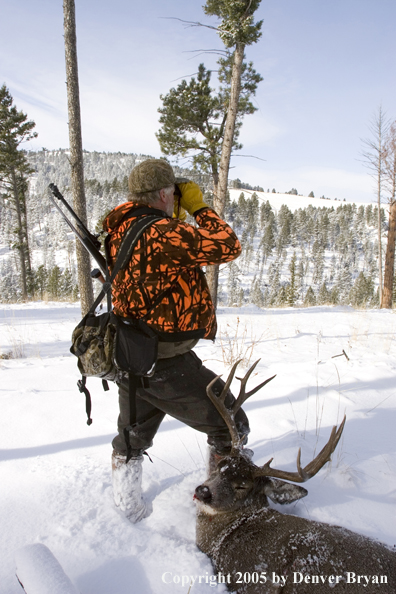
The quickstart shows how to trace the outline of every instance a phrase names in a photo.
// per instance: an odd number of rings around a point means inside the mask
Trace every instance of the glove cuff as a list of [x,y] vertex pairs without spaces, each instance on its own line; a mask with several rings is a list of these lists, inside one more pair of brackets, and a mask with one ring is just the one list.
[[203,202],[201,206],[200,204],[194,212],[193,215],[194,217],[198,216],[201,212],[209,208],[209,209],[212,208],[208,205],[204,203]]

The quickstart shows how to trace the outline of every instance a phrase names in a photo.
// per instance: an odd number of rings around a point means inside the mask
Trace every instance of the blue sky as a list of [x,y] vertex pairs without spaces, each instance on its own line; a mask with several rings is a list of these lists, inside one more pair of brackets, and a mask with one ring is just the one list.
[[[233,157],[230,177],[279,191],[287,191],[294,187],[303,195],[313,190],[315,195],[368,201],[375,198],[374,185],[361,160],[362,140],[370,135],[368,126],[381,104],[390,120],[396,118],[394,99],[396,92],[394,29],[396,21],[396,3],[392,0],[263,0],[256,17],[264,20],[262,39],[247,49],[247,57],[264,78],[254,99],[259,111],[245,119],[241,137],[244,147],[240,153],[264,159]],[[202,2],[147,0],[143,3],[132,0],[76,0],[78,55],[84,149],[88,150],[133,152],[161,156],[157,140],[159,96],[196,71],[200,61],[215,69],[215,58],[208,55],[195,56],[193,50],[223,47],[214,30],[203,28],[187,28],[179,21],[166,18],[173,17],[215,25],[217,20],[203,15]],[[24,110],[36,123],[38,138],[25,148],[66,148],[68,144],[67,113],[63,37],[63,0],[1,0],[0,47],[0,81],[8,86],[18,108]]]

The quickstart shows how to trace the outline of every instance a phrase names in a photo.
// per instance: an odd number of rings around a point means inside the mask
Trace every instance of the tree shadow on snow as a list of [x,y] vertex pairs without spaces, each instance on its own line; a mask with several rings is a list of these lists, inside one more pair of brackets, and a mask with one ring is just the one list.
[[113,434],[105,435],[78,439],[62,442],[31,447],[7,449],[0,449],[0,461],[27,458],[55,454],[68,450],[79,449],[90,447],[95,447],[100,445],[109,444],[114,437],[114,433]]

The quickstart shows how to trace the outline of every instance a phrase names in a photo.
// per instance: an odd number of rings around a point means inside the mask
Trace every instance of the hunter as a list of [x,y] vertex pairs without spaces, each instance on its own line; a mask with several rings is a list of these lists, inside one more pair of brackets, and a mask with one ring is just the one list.
[[[133,524],[150,514],[151,506],[143,499],[141,489],[143,453],[152,445],[153,439],[166,414],[206,434],[209,447],[209,465],[230,451],[231,442],[228,428],[207,395],[206,388],[217,374],[205,367],[192,349],[200,339],[215,340],[217,326],[215,310],[202,267],[232,261],[241,254],[241,245],[233,230],[204,201],[199,185],[184,179],[176,180],[172,167],[166,161],[159,159],[148,159],[136,166],[129,177],[129,201],[115,208],[104,220],[103,228],[109,234],[108,249],[110,261],[114,263],[123,236],[134,221],[133,210],[145,206],[164,216],[146,230],[135,248],[128,267],[119,273],[113,284],[113,311],[119,316],[144,320],[159,336],[158,359],[153,376],[142,379],[135,390],[134,400],[131,404],[128,378],[119,383],[119,402],[118,435],[113,439],[112,478],[115,503]],[[246,442],[249,431],[248,419],[242,409],[236,415],[238,431]],[[195,217],[196,225],[186,223],[186,212]],[[219,378],[213,390],[220,392],[225,383]],[[130,408],[134,406],[135,422],[130,424]],[[231,405],[235,400],[230,391],[225,404]]]

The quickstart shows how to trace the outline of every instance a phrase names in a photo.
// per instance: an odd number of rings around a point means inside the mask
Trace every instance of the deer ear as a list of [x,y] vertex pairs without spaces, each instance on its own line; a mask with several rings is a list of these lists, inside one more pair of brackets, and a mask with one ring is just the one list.
[[283,504],[291,503],[306,496],[308,492],[305,488],[281,480],[270,478],[265,482],[264,492],[274,503]]

